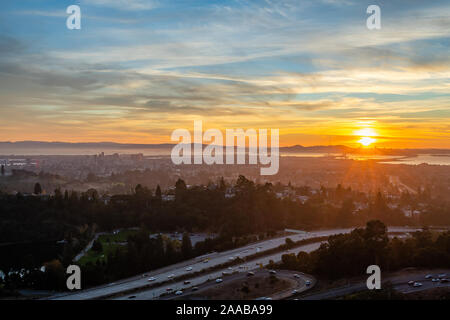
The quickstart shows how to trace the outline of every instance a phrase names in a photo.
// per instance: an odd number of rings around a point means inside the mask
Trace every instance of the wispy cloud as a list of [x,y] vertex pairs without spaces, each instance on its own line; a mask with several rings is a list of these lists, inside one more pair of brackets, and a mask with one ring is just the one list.
[[152,0],[82,0],[82,4],[90,5],[94,6],[107,7],[127,11],[131,11],[150,10],[155,8],[159,5],[156,1]]
[[[4,120],[0,132],[5,139],[20,140],[33,131],[33,138],[45,140],[57,134],[60,140],[102,140],[152,142],[168,141],[171,130],[178,127],[190,127],[194,119],[204,118],[207,126],[226,127],[280,127],[283,144],[296,143],[311,144],[320,142],[327,135],[346,137],[361,118],[373,118],[383,135],[397,137],[400,141],[415,130],[416,135],[440,145],[449,147],[448,127],[441,125],[449,122],[450,96],[449,20],[450,6],[444,2],[413,6],[404,1],[393,1],[382,8],[382,30],[371,32],[365,28],[365,6],[358,1],[228,1],[207,3],[97,0],[81,2],[85,22],[81,31],[69,32],[59,18],[67,17],[64,11],[54,7],[43,8],[18,6],[11,8],[12,15],[1,15],[7,23],[13,23],[13,18],[28,26],[0,37],[0,108]],[[42,23],[42,17],[55,18]],[[31,113],[38,121],[30,120]]]

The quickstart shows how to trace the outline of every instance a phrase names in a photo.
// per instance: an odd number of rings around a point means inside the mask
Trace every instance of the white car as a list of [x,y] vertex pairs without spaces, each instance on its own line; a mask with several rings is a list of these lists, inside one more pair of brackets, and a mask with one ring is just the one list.
[[437,278],[434,278],[430,281],[434,282],[438,282],[441,280]]
[[293,294],[297,294],[298,291],[297,290],[293,290],[292,293]]
[[446,274],[439,274],[438,277],[441,278],[445,278],[446,276]]
[[183,293],[183,291],[179,290],[180,291],[176,291],[175,294],[176,295],[182,295]]
[[278,273],[274,270],[270,270],[269,273],[271,274],[275,274]]
[[308,280],[305,282],[306,286],[310,286],[311,285],[311,281],[309,280]]
[[220,283],[224,281],[220,278],[219,278],[215,280],[216,283]]
[[166,277],[170,279],[172,278],[176,275],[173,274],[171,274]]
[[298,274],[294,274],[295,279],[296,278],[300,278],[300,277]]
[[422,283],[418,282],[414,282],[413,287],[421,287],[422,285]]
[[433,277],[432,276],[431,274],[427,274],[425,277],[425,279],[429,279]]
[[155,277],[151,277],[147,280],[150,282],[154,281],[157,279]]
[[188,267],[184,270],[188,271],[192,271],[193,268],[192,267]]

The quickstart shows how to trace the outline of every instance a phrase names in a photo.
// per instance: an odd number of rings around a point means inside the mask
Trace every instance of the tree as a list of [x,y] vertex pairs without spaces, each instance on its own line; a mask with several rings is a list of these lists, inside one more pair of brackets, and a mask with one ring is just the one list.
[[177,201],[182,200],[183,197],[187,189],[186,183],[181,179],[179,178],[176,183],[175,186],[175,196]]
[[183,235],[181,248],[181,252],[184,259],[187,259],[191,257],[192,255],[192,245],[190,237],[188,233],[186,231]]
[[176,183],[175,186],[177,191],[183,191],[187,189],[186,183],[184,182],[185,181],[179,178]]
[[34,194],[38,195],[42,193],[42,188],[40,184],[41,183],[36,183],[34,187]]
[[368,222],[367,222],[364,236],[365,240],[366,246],[369,251],[374,257],[376,264],[379,264],[379,258],[383,255],[387,245],[389,241],[387,233],[387,228],[381,221],[377,220],[373,220]]
[[157,200],[161,200],[162,196],[162,194],[161,189],[159,185],[158,184],[155,192],[155,196]]
[[103,248],[101,242],[97,240],[95,240],[92,247],[92,250],[96,252],[102,252]]
[[223,176],[222,176],[219,181],[219,190],[223,192],[226,190],[226,184],[224,179]]
[[343,201],[342,207],[338,210],[336,225],[339,226],[344,227],[348,227],[352,225],[354,205],[352,200],[351,199],[347,199]]
[[135,194],[141,194],[143,192],[143,188],[141,184],[138,184],[135,188]]
[[65,288],[65,271],[63,267],[63,266],[59,260],[56,259],[49,262],[45,263],[44,262],[45,270],[45,287],[48,289],[60,289],[60,290]]
[[285,241],[285,246],[288,248],[292,248],[295,244],[293,240],[289,238],[286,238]]

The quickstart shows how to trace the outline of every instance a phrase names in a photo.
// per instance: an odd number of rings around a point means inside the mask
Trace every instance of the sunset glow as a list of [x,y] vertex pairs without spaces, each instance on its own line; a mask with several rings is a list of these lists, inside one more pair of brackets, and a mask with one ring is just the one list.
[[178,128],[191,128],[194,120],[203,120],[205,127],[223,130],[230,128],[279,128],[281,146],[339,144],[356,146],[359,138],[364,146],[377,142],[377,147],[414,148],[450,148],[450,100],[449,87],[450,69],[449,46],[450,28],[435,27],[450,13],[449,1],[424,3],[422,8],[409,8],[393,3],[383,13],[383,28],[375,31],[368,30],[364,21],[367,6],[356,1],[306,1],[304,6],[292,6],[289,2],[205,1],[191,6],[188,1],[175,5],[168,2],[132,0],[128,6],[118,5],[118,1],[81,1],[83,22],[81,30],[66,30],[64,9],[58,1],[6,1],[0,13],[0,19],[4,25],[21,25],[0,36],[0,57],[2,125],[0,129],[0,141],[20,141],[27,140],[75,142],[170,143],[170,132]]
[[357,141],[365,147],[368,147],[369,146],[375,142],[376,142],[376,139],[374,139],[370,137],[363,137]]

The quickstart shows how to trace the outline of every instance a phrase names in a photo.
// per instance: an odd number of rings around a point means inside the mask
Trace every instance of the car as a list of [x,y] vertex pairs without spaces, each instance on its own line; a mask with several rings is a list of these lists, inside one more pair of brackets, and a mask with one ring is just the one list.
[[188,267],[184,270],[188,271],[192,271],[193,268],[192,267]]
[[247,273],[247,276],[254,276],[254,272],[251,271]]
[[296,274],[294,274],[295,279],[296,278],[300,278],[300,275]]
[[438,277],[441,278],[446,278],[446,274],[439,274]]
[[418,282],[414,282],[413,287],[421,287],[422,285],[422,283]]
[[298,292],[297,290],[294,290],[290,293],[295,294],[299,293]]
[[278,273],[274,270],[270,270],[269,273],[271,274],[275,274]]
[[438,282],[441,280],[437,278],[434,278],[430,281],[434,282]]
[[440,279],[440,282],[443,283],[448,283],[449,281],[449,279],[447,278],[444,278]]
[[150,282],[154,281],[157,279],[155,277],[151,277],[147,280]]
[[230,275],[231,273],[227,271],[223,271],[222,274],[222,275],[226,276],[224,275]]
[[182,295],[183,293],[183,291],[179,290],[175,292],[175,295]]
[[129,296],[128,299],[133,299],[137,297],[135,296],[134,294],[133,296]]
[[228,258],[230,261],[236,259],[234,257],[230,257]]
[[431,274],[427,274],[425,277],[425,279],[431,279],[432,277],[432,275]]
[[197,291],[198,289],[198,287],[194,287],[193,286],[192,291]]
[[166,288],[166,291],[169,292],[173,290],[172,288]]
[[412,286],[413,284],[414,286],[414,281],[412,280],[408,282],[408,285]]
[[143,274],[142,277],[144,278],[148,276],[148,274]]
[[311,285],[311,281],[309,280],[308,280],[305,282],[306,286],[310,286]]
[[220,283],[224,281],[220,278],[219,278],[215,280],[216,283]]
[[185,281],[184,282],[185,286],[186,285],[191,283],[191,281],[187,280]]
[[203,260],[203,263],[208,263],[208,261],[210,260],[207,259]]
[[176,275],[173,274],[171,274],[167,276],[170,280],[172,278]]

